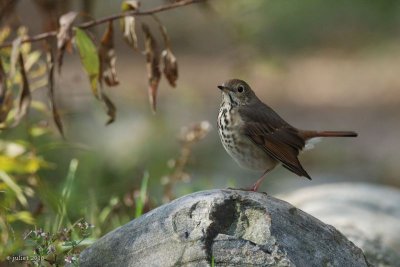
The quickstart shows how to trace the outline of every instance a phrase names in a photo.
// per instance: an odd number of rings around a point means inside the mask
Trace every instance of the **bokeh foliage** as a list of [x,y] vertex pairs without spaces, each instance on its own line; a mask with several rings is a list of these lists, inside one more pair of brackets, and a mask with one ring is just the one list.
[[316,0],[296,1],[285,0],[281,1],[269,0],[257,0],[245,1],[241,0],[230,3],[223,2],[217,3],[228,19],[235,27],[238,38],[243,42],[251,43],[255,47],[268,54],[279,53],[295,53],[304,51],[317,50],[322,48],[347,49],[355,49],[372,43],[384,41],[388,39],[396,38],[400,24],[400,1],[392,0],[385,1],[363,0],[345,1],[347,0],[331,1]]
[[[136,217],[153,207],[147,195],[149,173],[143,170],[139,175],[140,185],[111,196],[99,200],[96,191],[90,190],[91,184],[86,184],[87,197],[78,201],[71,199],[71,192],[77,188],[76,176],[80,160],[63,156],[65,161],[70,161],[68,169],[59,171],[65,178],[58,177],[51,179],[59,165],[53,163],[55,158],[48,161],[44,158],[51,158],[52,153],[59,154],[62,149],[70,149],[75,145],[64,142],[53,136],[45,117],[52,116],[60,134],[65,137],[54,95],[55,91],[54,67],[56,63],[60,74],[65,51],[71,50],[72,38],[81,59],[83,70],[87,73],[94,96],[105,104],[109,118],[108,124],[115,120],[116,107],[106,95],[102,84],[103,80],[109,86],[116,86],[115,55],[113,49],[113,28],[111,19],[98,49],[88,32],[72,25],[78,13],[70,12],[60,17],[60,28],[57,33],[57,58],[53,54],[50,41],[46,43],[47,47],[36,50],[32,49],[31,41],[25,42],[28,33],[26,28],[20,27],[15,37],[12,28],[7,26],[0,29],[0,61],[1,103],[0,175],[0,234],[2,245],[0,251],[0,260],[12,262],[19,256],[24,257],[15,261],[27,261],[36,265],[62,265],[66,263],[78,264],[77,258],[82,246],[86,246],[96,238]],[[156,95],[161,73],[159,69],[160,59],[163,57],[164,73],[173,87],[177,78],[177,68],[176,59],[172,53],[166,30],[159,19],[149,10],[159,28],[167,47],[164,53],[158,51],[156,42],[148,27],[143,24],[150,94],[153,111],[156,106]],[[188,129],[189,139],[181,140],[186,152],[180,159],[179,167],[171,166],[174,180],[167,180],[169,171],[165,170],[168,187],[168,198],[173,198],[172,185],[179,181],[190,153],[191,144],[205,137],[208,131],[208,123]],[[135,20],[133,16],[116,15],[124,20],[123,29],[130,27],[129,37],[135,34]],[[122,5],[122,12],[138,11],[139,1],[128,1]],[[43,88],[48,88],[48,99],[34,99],[31,94]],[[10,38],[15,38],[11,45],[5,44]],[[51,32],[46,35],[50,37],[56,35]]]

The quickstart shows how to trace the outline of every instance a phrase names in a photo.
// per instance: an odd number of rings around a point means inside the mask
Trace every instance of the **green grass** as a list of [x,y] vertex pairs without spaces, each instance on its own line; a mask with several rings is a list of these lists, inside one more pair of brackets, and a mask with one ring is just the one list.
[[57,215],[55,221],[54,225],[53,232],[59,231],[64,223],[68,223],[68,225],[72,225],[68,217],[67,210],[67,203],[69,198],[71,194],[72,189],[76,174],[76,171],[78,167],[78,160],[76,159],[72,159],[70,163],[67,175],[65,184],[62,190],[61,197],[61,198],[58,205],[59,206]]
[[145,171],[141,184],[139,196],[136,200],[135,217],[136,218],[140,217],[143,214],[144,204],[146,200],[148,183],[149,177],[149,173]]

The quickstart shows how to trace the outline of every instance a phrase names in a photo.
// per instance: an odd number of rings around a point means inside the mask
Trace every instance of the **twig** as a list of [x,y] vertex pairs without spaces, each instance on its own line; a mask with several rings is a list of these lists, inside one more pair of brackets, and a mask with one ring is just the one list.
[[[141,16],[150,15],[172,9],[196,3],[204,2],[207,0],[182,0],[184,1],[175,2],[171,4],[167,5],[163,5],[146,11],[130,11],[113,15],[106,17],[98,19],[93,20],[79,24],[75,27],[77,27],[84,29],[90,28],[107,22],[116,20],[122,18],[126,16]],[[46,39],[51,37],[55,37],[57,35],[57,31],[50,31],[33,36],[29,37],[26,37],[21,40],[22,43],[30,43]],[[8,42],[0,45],[0,48],[12,47],[12,42]]]

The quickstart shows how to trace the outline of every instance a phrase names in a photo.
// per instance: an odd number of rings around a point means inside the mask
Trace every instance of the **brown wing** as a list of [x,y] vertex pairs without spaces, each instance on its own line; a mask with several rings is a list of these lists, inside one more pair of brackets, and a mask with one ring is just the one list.
[[298,130],[287,123],[277,114],[272,109],[260,102],[264,106],[257,105],[257,112],[250,111],[250,107],[241,108],[239,111],[245,123],[242,129],[247,136],[256,144],[262,147],[269,156],[281,162],[284,167],[298,175],[312,179],[309,175],[303,168],[297,157],[300,150],[302,150],[305,145],[305,140],[298,135]]

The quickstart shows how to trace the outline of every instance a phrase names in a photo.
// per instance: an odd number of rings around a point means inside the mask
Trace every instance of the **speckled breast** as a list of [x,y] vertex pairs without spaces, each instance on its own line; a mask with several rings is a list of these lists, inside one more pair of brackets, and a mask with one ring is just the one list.
[[243,122],[238,113],[237,108],[232,107],[230,104],[224,101],[221,105],[218,117],[218,130],[221,141],[225,149],[232,158],[242,167],[254,170],[264,171],[275,166],[276,162],[267,155],[266,152],[257,146],[246,136],[242,132]]

